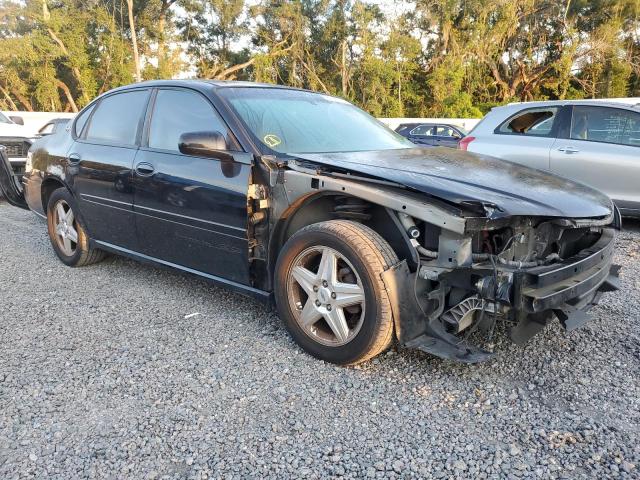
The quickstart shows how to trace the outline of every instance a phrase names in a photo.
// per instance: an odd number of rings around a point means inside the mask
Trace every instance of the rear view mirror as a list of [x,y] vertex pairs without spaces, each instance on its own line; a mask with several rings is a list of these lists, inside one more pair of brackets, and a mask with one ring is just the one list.
[[215,158],[222,160],[232,160],[233,156],[228,152],[228,148],[226,140],[223,134],[218,131],[200,131],[198,132],[187,132],[182,134],[179,139],[179,143],[178,147],[180,152],[187,155]]
[[20,116],[9,116],[9,119],[14,123],[20,125],[24,125],[24,119]]

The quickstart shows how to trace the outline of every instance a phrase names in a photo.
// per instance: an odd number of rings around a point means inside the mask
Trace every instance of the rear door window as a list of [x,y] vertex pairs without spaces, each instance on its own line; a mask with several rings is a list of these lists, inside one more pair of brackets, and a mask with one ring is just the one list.
[[148,90],[136,90],[108,96],[100,101],[91,119],[86,136],[87,140],[91,141],[111,143],[126,145],[135,145],[138,131],[143,113],[145,109],[149,92]]
[[577,140],[582,140],[631,146],[640,146],[640,113],[622,109],[606,107],[576,106],[573,110],[570,138]]
[[438,126],[436,129],[436,136],[445,137],[453,137],[454,135],[455,130],[452,128],[448,126]]
[[433,136],[434,134],[434,129],[435,127],[431,125],[419,125],[421,126],[415,127],[412,131],[411,129],[410,135],[417,136]]
[[511,117],[498,127],[496,133],[546,137],[553,135],[559,108],[557,107],[543,107],[524,110]]

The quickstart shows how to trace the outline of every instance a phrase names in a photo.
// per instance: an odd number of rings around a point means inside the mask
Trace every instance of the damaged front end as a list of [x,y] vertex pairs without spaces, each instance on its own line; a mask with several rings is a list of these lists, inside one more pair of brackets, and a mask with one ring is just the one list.
[[495,222],[467,219],[467,228],[462,234],[445,230],[400,213],[399,217],[420,256],[420,266],[412,272],[405,261],[385,272],[383,280],[392,294],[397,336],[402,345],[456,361],[473,363],[489,359],[493,353],[472,341],[480,336],[489,342],[499,322],[505,326],[512,341],[522,345],[557,317],[567,331],[580,327],[589,319],[588,309],[598,302],[603,292],[617,290],[618,266],[612,264],[616,230],[621,226],[617,211],[611,218],[588,220],[553,219],[518,217]]
[[[578,328],[589,319],[588,311],[600,298],[603,292],[617,290],[618,267],[612,264],[616,230],[621,228],[620,214],[607,198],[588,190],[583,198],[592,198],[591,211],[605,214],[575,219],[553,206],[541,210],[544,214],[524,215],[525,208],[513,199],[509,211],[493,202],[456,202],[422,194],[390,181],[327,168],[313,163],[290,162],[282,177],[290,205],[312,192],[340,193],[384,208],[403,237],[403,260],[382,275],[392,304],[396,334],[400,344],[452,360],[473,363],[488,359],[493,355],[491,346],[495,332],[505,329],[513,342],[523,344],[557,317],[567,330]],[[579,187],[573,193],[574,204],[580,200],[585,187]]]

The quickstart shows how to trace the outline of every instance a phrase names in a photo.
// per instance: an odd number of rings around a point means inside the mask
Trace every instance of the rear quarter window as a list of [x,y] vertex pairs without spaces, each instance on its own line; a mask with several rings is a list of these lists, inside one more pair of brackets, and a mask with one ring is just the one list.
[[95,106],[95,102],[94,104],[90,106],[80,113],[75,122],[74,127],[74,133],[76,137],[81,137],[84,128]]
[[111,95],[101,100],[91,118],[86,136],[87,140],[92,141],[112,143],[124,145],[135,145],[139,126],[148,98],[149,90],[134,90]]
[[545,137],[552,135],[556,121],[559,107],[542,107],[540,108],[534,108],[523,110],[510,117],[505,121],[496,129],[495,133]]

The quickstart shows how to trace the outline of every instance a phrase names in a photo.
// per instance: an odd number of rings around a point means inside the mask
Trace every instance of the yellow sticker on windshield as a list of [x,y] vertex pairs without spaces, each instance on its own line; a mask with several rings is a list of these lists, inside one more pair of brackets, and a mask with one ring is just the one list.
[[277,136],[273,134],[268,134],[263,137],[263,139],[264,143],[271,148],[275,147],[280,144],[282,143],[281,139]]

